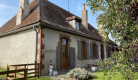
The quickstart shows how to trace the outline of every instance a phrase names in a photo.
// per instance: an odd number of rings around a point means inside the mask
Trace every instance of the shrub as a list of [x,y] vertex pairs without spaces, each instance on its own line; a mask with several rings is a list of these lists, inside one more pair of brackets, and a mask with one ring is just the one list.
[[80,79],[87,80],[92,78],[91,72],[89,72],[86,70],[80,68],[76,68],[71,70],[69,70],[71,71],[67,73],[67,75],[69,78],[73,78]]

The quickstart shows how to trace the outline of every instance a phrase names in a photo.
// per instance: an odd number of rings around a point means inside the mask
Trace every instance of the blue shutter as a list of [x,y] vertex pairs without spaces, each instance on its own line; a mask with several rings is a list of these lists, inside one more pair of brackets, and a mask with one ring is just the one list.
[[81,60],[81,41],[79,40],[77,41],[78,47],[78,59]]
[[89,52],[89,42],[87,42],[86,45],[86,49],[87,59],[89,60],[90,59]]
[[99,59],[99,46],[100,45],[96,44],[97,55],[97,59]]
[[61,61],[61,46],[57,46],[56,53],[56,66],[58,71],[60,71],[61,67],[60,69]]
[[108,59],[108,46],[106,46],[106,51],[107,57]]
[[75,48],[71,47],[70,48],[70,69],[74,69],[75,67]]
[[93,58],[93,43],[90,43],[90,56],[92,60]]

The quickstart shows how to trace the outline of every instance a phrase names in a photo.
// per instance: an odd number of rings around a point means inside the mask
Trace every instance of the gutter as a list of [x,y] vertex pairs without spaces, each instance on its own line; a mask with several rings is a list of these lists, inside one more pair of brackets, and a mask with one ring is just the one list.
[[[66,32],[80,36],[81,36],[91,39],[96,40],[102,42],[102,40],[95,38],[94,38],[90,36],[88,36],[84,34],[80,34],[73,31],[68,30],[63,28],[58,27],[47,24],[43,23],[40,23],[40,25],[50,28],[62,31]],[[113,45],[118,46],[116,44],[110,43],[109,42],[107,43]]]
[[0,34],[0,37],[12,34],[25,30],[30,29],[32,28],[33,30],[33,26],[41,25],[39,24],[41,23],[36,23],[22,28],[21,28],[11,31],[8,32],[3,34]]
[[[66,32],[77,35],[85,37],[91,39],[96,40],[102,42],[102,40],[94,38],[93,37],[82,34],[77,33],[73,31],[72,31],[62,28],[54,26],[44,23],[38,23],[28,26],[15,30],[5,33],[0,35],[0,37],[7,35],[13,34],[14,33],[19,32],[23,30],[31,29],[32,28],[33,30],[33,26],[41,25],[46,27],[58,30]],[[116,44],[110,43],[108,41],[108,45],[109,44],[117,46]]]
[[37,53],[38,41],[38,34],[36,29],[34,28],[37,26],[33,26],[33,28],[36,32],[36,38],[35,51],[35,63],[37,63]]

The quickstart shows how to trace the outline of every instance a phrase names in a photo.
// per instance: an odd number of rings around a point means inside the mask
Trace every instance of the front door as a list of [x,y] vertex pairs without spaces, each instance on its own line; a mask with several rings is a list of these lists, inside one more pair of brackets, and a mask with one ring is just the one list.
[[68,42],[67,38],[61,38],[61,70],[67,70],[69,67],[68,68],[69,64],[68,60],[69,62],[68,58],[69,59],[68,57],[70,56],[68,56],[69,52],[68,54],[69,50],[68,46]]
[[101,45],[101,59],[104,60],[104,47],[105,46]]

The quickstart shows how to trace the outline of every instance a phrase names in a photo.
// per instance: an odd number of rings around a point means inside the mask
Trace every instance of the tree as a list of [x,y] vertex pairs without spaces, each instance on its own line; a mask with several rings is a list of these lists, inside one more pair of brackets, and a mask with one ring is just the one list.
[[[107,37],[108,36],[110,32],[113,39],[114,39],[116,43],[118,42],[120,43],[119,48],[117,48],[111,47],[111,50],[114,51],[112,57],[108,59],[109,60],[116,60],[117,66],[113,66],[111,69],[110,74],[113,74],[114,76],[115,71],[117,68],[121,68],[122,69],[121,73],[123,74],[123,78],[130,80],[134,79],[133,74],[131,74],[133,68],[135,73],[137,70],[136,68],[138,60],[138,1],[136,0],[86,0],[87,7],[88,5],[92,11],[92,14],[99,14],[97,20],[97,21],[101,26],[102,24],[102,28],[105,32]],[[102,63],[101,61],[101,66],[104,66],[107,60],[106,61],[105,59]],[[104,43],[107,43],[108,39],[109,38],[103,38]],[[110,63],[113,65],[114,65],[114,62]],[[109,78],[112,77],[111,75]],[[105,74],[106,76],[106,71]]]

